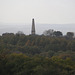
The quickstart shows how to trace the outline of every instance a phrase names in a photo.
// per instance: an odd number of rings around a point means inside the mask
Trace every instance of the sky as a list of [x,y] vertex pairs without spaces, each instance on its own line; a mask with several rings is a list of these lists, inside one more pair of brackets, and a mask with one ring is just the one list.
[[36,22],[36,23],[49,24],[75,24],[75,0],[0,0],[0,23],[14,23],[14,24],[18,23],[20,24],[31,23],[32,18],[34,18]]

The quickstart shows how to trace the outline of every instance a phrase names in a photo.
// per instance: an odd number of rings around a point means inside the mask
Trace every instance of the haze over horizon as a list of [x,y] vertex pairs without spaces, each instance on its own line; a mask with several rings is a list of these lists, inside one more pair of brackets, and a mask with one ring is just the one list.
[[36,19],[35,20],[36,33],[38,34],[42,34],[43,32],[44,31],[50,29],[58,30],[64,33],[64,34],[68,31],[70,31],[75,32],[75,9],[74,11],[75,7],[75,0],[0,0],[0,36],[2,33],[9,32],[9,33],[12,32],[16,33],[18,31],[22,31],[26,34],[30,34],[31,30],[32,18]]
[[[40,35],[43,34],[44,31],[49,29],[53,29],[55,31],[61,31],[64,35],[68,32],[74,32],[75,34],[75,24],[35,24],[36,34]],[[3,24],[1,25],[0,26],[0,35],[2,35],[2,34],[7,32],[8,33],[17,33],[18,31],[22,31],[23,33],[27,35],[31,34],[31,30],[32,26],[31,28],[32,24],[9,24],[5,25],[7,24]]]

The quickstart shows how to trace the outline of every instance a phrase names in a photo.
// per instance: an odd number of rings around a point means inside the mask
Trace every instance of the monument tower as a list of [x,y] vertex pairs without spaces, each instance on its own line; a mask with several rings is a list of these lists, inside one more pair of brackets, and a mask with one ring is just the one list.
[[34,17],[32,20],[32,27],[31,34],[34,35],[35,35],[35,26]]

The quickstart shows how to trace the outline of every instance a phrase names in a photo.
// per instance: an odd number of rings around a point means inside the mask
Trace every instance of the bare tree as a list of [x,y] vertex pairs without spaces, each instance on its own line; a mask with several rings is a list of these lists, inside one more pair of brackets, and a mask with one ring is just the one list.
[[20,36],[23,35],[25,34],[21,31],[19,31],[15,34]]
[[54,30],[52,29],[50,29],[45,31],[42,33],[46,36],[53,36],[53,34]]

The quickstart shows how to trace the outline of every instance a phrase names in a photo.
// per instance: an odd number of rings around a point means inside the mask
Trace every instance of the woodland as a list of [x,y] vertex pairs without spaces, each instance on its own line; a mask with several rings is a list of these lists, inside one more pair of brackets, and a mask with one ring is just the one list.
[[75,38],[69,37],[62,37],[64,36],[60,37],[54,36],[50,37],[52,36],[36,35],[30,35],[20,34],[16,33],[18,34],[10,33],[5,33],[0,36],[0,75],[75,75]]

